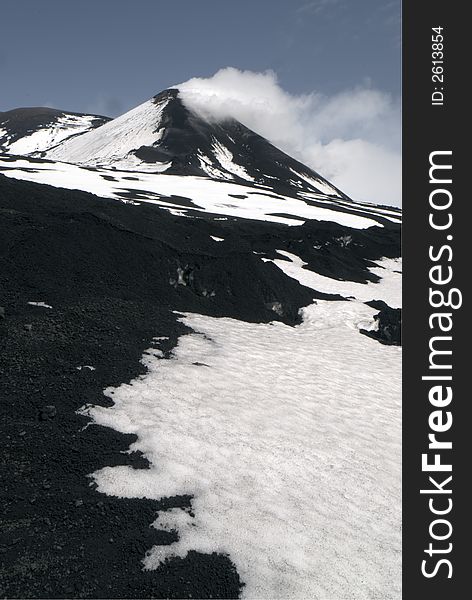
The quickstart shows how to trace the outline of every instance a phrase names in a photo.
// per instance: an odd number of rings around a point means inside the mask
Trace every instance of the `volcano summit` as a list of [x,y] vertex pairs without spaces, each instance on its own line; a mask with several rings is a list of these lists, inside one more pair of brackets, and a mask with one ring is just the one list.
[[[57,124],[46,126],[41,122],[36,126],[19,126],[15,131],[11,126],[12,119],[2,121],[4,145],[11,158],[0,161],[0,168],[7,176],[79,189],[104,196],[132,200],[151,201],[171,209],[191,208],[195,210],[296,224],[305,218],[323,220],[363,227],[387,221],[399,222],[399,209],[355,203],[315,172],[284,153],[236,120],[213,121],[188,109],[178,90],[170,88],[121,116],[105,122],[92,115],[75,116],[82,124],[82,130],[76,134],[71,127],[61,129],[63,140],[58,142],[59,136],[47,133],[57,129]],[[17,148],[29,149],[20,160],[17,155]]]

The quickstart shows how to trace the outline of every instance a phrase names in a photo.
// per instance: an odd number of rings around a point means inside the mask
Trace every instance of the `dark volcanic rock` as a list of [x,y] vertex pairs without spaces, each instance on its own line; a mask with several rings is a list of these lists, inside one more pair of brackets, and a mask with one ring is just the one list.
[[383,301],[373,301],[365,303],[368,305],[381,311],[373,317],[378,322],[378,329],[375,331],[360,330],[361,333],[379,341],[380,342],[387,345],[401,345],[401,309],[399,308],[394,309],[390,307]]
[[57,408],[53,405],[47,405],[42,408],[41,408],[39,412],[39,416],[40,420],[44,421],[52,419],[56,416],[57,412]]

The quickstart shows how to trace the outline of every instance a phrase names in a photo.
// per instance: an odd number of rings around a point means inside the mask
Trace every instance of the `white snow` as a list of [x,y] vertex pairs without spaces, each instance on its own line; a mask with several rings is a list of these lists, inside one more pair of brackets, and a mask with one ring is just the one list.
[[54,308],[52,306],[42,301],[29,301],[28,304],[29,305],[46,308],[50,309]]
[[284,260],[261,259],[273,262],[287,275],[295,279],[305,286],[324,293],[339,294],[345,297],[351,296],[363,302],[374,300],[382,300],[394,309],[402,306],[402,258],[395,259],[383,258],[375,263],[379,266],[369,269],[382,279],[377,283],[369,282],[364,284],[350,281],[338,280],[321,275],[302,267],[307,264],[294,254],[281,250],[277,250],[278,253],[290,259],[291,263]]
[[[363,229],[379,224],[367,216],[336,211],[336,205],[314,206],[296,198],[276,196],[262,187],[255,187],[224,181],[215,181],[204,177],[169,175],[162,173],[149,173],[111,169],[92,169],[66,163],[49,161],[33,162],[25,158],[14,161],[2,161],[0,156],[0,168],[4,167],[3,174],[10,177],[43,183],[68,189],[79,189],[104,197],[123,199],[123,192],[130,188],[143,192],[147,197],[138,201],[154,203],[168,209],[187,210],[173,198],[169,203],[164,200],[173,195],[188,198],[197,206],[194,210],[249,219],[263,220],[299,226],[304,219],[311,219],[334,222],[351,227]],[[93,131],[73,140],[78,142]],[[107,180],[102,176],[112,176],[114,181]],[[130,176],[137,177],[137,180],[128,180]],[[288,216],[274,216],[277,212]],[[235,195],[246,196],[242,198],[234,197]]]
[[0,127],[0,143],[1,143],[2,138],[7,138],[3,141],[4,145],[7,141],[8,142],[7,136],[8,132],[7,130]]
[[[211,160],[204,154],[198,153],[197,155],[198,161],[199,159],[200,168],[211,177],[217,179],[227,179],[228,174],[219,169],[213,165]],[[230,175],[231,179],[233,177]]]
[[131,450],[141,450],[151,462],[150,470],[134,470],[127,466],[105,467],[92,475],[101,492],[122,497],[158,498],[191,493],[194,518],[178,508],[160,514],[154,526],[178,530],[179,541],[168,546],[155,546],[144,559],[145,568],[152,569],[171,556],[184,556],[191,550],[227,553],[244,581],[243,597],[250,599],[400,599],[401,593],[401,467],[400,348],[382,345],[358,332],[359,326],[373,323],[374,310],[359,302],[319,302],[303,310],[303,324],[293,328],[280,323],[256,324],[192,314],[183,315],[182,321],[196,332],[181,337],[171,359],[164,360],[160,351],[152,348],[142,357],[149,370],[146,375],[104,393],[116,402],[111,408],[89,406],[82,409],[99,424],[139,436]]
[[315,177],[310,177],[290,168],[293,173],[317,189],[324,194],[331,196],[341,197],[338,191],[332,186],[327,182]]
[[211,239],[212,239],[217,242],[221,242],[224,241],[224,238],[222,238],[210,235]]
[[7,146],[8,152],[12,154],[27,155],[36,152],[47,150],[66,139],[77,134],[82,134],[91,128],[96,117],[89,115],[64,115],[59,117],[55,123],[47,127],[39,129],[29,135],[27,135]]
[[80,370],[87,369],[95,372],[96,368],[90,365],[84,365],[82,366],[77,366],[76,369],[80,371]]
[[382,216],[392,221],[400,223],[401,221],[401,212],[391,207],[386,207],[366,202],[362,202],[349,200],[345,200],[339,197],[335,198],[320,194],[313,193],[300,190],[298,193],[299,196],[308,200],[315,200],[318,202],[330,204],[332,207],[336,206],[343,207],[349,210],[357,210],[361,214],[364,212]]
[[249,181],[255,181],[246,171],[242,166],[235,163],[233,159],[233,155],[229,149],[221,144],[215,139],[213,143],[213,149],[215,156],[223,169],[233,174]]
[[78,137],[68,140],[46,154],[52,159],[85,165],[105,165],[113,164],[119,167],[122,160],[126,166],[131,151],[136,150],[142,146],[151,145],[159,140],[159,127],[162,111],[169,100],[164,100],[158,103],[149,100],[115,119],[101,126]]

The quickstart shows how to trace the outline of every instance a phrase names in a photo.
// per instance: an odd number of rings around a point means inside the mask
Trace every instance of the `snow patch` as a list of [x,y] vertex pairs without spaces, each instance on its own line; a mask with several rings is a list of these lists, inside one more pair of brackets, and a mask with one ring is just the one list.
[[[2,161],[0,156],[0,168],[5,176],[71,189],[77,189],[89,192],[99,196],[129,201],[128,197],[123,198],[124,191],[130,188],[142,192],[145,197],[139,198],[139,202],[147,202],[156,204],[168,210],[187,211],[188,207],[178,205],[177,200],[173,198],[171,203],[159,198],[178,196],[190,199],[195,205],[194,210],[249,219],[263,220],[291,225],[300,225],[303,219],[310,219],[333,222],[350,227],[362,229],[378,225],[377,221],[367,216],[345,212],[339,212],[334,205],[326,203],[326,207],[308,204],[300,199],[287,196],[275,196],[261,186],[257,188],[234,182],[217,181],[203,177],[170,175],[164,173],[132,172],[133,177],[138,179],[129,180],[130,172],[116,169],[94,168],[85,168],[68,163],[47,161],[37,162],[29,161],[25,158],[14,161]],[[84,139],[85,134],[70,142]],[[99,128],[108,127],[108,123]],[[281,213],[288,216],[276,216]]]
[[54,308],[52,306],[44,302],[40,301],[29,301],[28,304],[29,305],[46,308],[50,309]]
[[310,177],[291,168],[290,169],[293,173],[317,189],[322,193],[331,196],[342,197],[336,189],[327,182],[315,177]]
[[382,300],[393,308],[401,307],[402,303],[402,258],[395,259],[383,258],[375,263],[379,266],[368,269],[373,273],[381,278],[378,283],[369,282],[363,283],[333,279],[303,268],[307,264],[294,254],[281,250],[277,250],[278,253],[289,258],[291,262],[277,259],[261,259],[266,261],[270,260],[286,274],[305,286],[320,292],[332,294],[339,294],[345,297],[353,297],[363,302],[374,300]]
[[[8,143],[9,135],[8,137],[8,132],[6,129],[0,128],[0,144],[5,146],[7,141]],[[3,144],[2,144],[2,140],[3,140]]]
[[216,157],[222,168],[231,173],[243,179],[250,181],[255,181],[246,171],[241,165],[234,163],[233,159],[233,155],[229,149],[224,146],[215,139],[212,146]]
[[25,155],[31,154],[37,152],[48,150],[69,137],[84,133],[93,127],[93,123],[96,117],[91,115],[65,115],[58,117],[55,123],[43,128],[37,130],[12,143],[8,148],[8,152],[12,154]]
[[157,546],[144,557],[145,568],[154,569],[169,557],[184,556],[190,551],[228,553],[244,582],[244,598],[351,598],[401,598],[401,467],[400,348],[381,345],[358,332],[359,324],[372,319],[375,310],[359,302],[320,302],[303,309],[303,324],[292,328],[281,323],[257,324],[193,314],[185,314],[181,320],[195,332],[181,337],[171,359],[164,360],[146,354],[143,358],[147,374],[119,387],[104,391],[116,403],[111,407],[90,406],[83,409],[96,423],[139,436],[130,449],[142,451],[152,464],[150,470],[135,470],[126,466],[106,467],[92,474],[100,492],[121,497],[159,498],[190,493],[194,518],[178,509],[160,513],[154,526],[178,530],[179,541],[167,546]]
[[206,156],[198,152],[197,157],[199,161],[200,168],[211,177],[217,179],[228,179],[228,174],[222,171],[213,165],[210,159]]
[[111,165],[120,166],[120,160],[129,165],[130,153],[144,146],[150,146],[157,142],[162,134],[159,129],[162,112],[168,102],[168,98],[158,103],[152,100],[147,101],[117,118],[99,127],[80,136],[66,141],[47,153],[48,157],[57,160],[85,165]]

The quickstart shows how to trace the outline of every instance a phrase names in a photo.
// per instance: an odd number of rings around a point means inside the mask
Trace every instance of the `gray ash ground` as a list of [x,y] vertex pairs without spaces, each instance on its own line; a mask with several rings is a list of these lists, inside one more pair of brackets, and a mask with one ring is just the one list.
[[[152,205],[135,206],[76,192],[8,179],[0,175],[0,307],[0,349],[2,434],[2,496],[0,597],[14,598],[237,598],[244,585],[227,555],[190,553],[185,559],[174,559],[155,571],[143,571],[141,560],[152,545],[173,543],[176,534],[151,527],[159,511],[176,505],[191,509],[191,496],[161,500],[115,498],[99,494],[86,476],[104,466],[127,464],[139,469],[149,467],[144,456],[126,451],[136,437],[91,424],[75,411],[86,403],[110,405],[102,390],[126,382],[146,371],[140,360],[155,336],[168,336],[164,350],[169,354],[186,327],[177,321],[176,310],[262,322],[281,320],[291,326],[299,322],[298,309],[317,298],[340,299],[305,288],[253,252],[276,258],[276,248],[294,252],[321,274],[358,281],[376,280],[368,270],[374,259],[399,256],[399,226],[353,230],[331,223],[308,222],[298,227],[234,219],[215,221],[210,214],[198,219],[176,217]],[[52,309],[27,304],[37,300],[52,305]],[[351,235],[349,247],[338,241]],[[224,238],[224,242],[214,242],[209,235]]]

